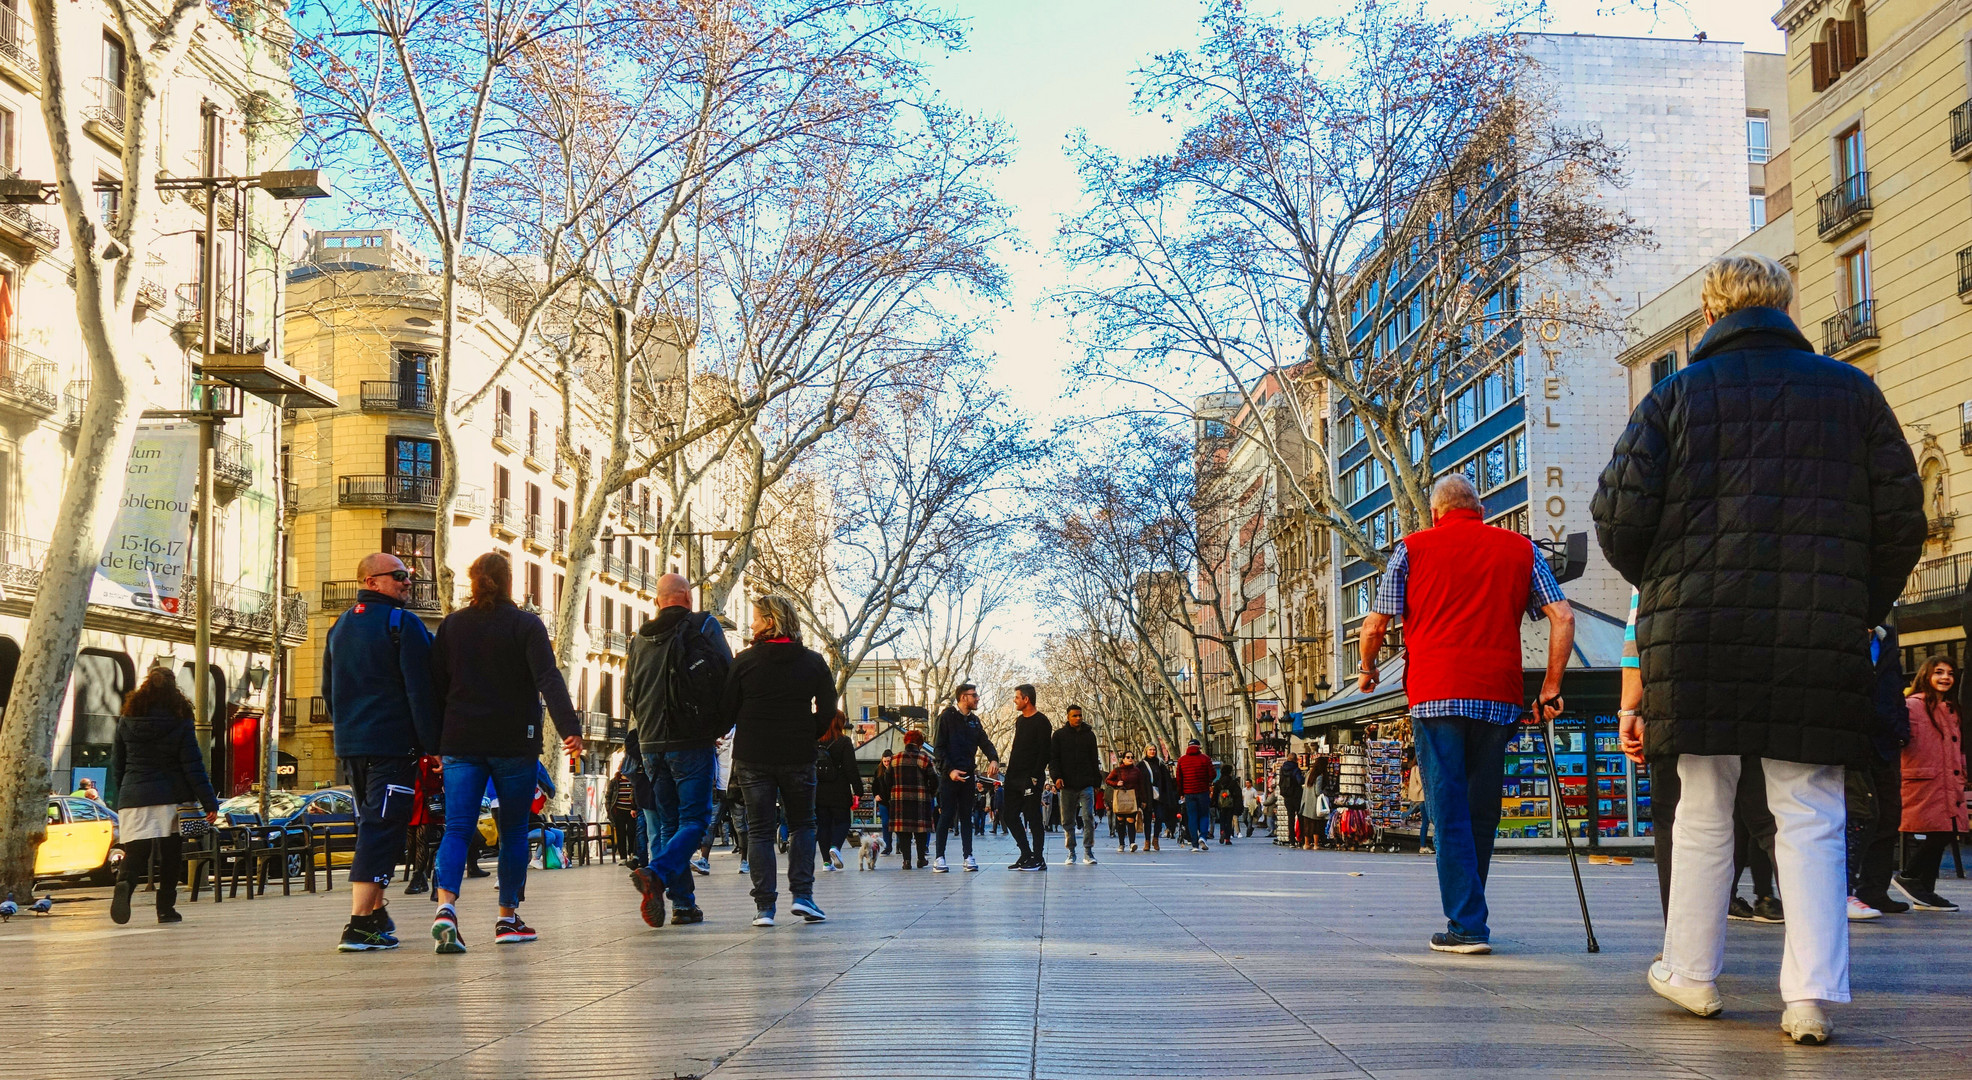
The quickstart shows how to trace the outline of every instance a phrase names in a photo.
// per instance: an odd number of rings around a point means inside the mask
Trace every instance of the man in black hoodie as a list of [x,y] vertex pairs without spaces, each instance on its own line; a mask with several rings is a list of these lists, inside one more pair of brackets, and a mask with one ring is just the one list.
[[935,761],[940,779],[937,854],[933,869],[939,873],[950,872],[945,857],[947,835],[956,825],[961,835],[966,871],[973,872],[979,868],[972,852],[973,775],[977,754],[983,750],[989,760],[988,777],[993,776],[1000,757],[974,711],[980,698],[974,685],[966,682],[954,694],[954,706],[947,706],[939,716],[936,732]]
[[1035,688],[1028,683],[1014,687],[1015,703],[1018,714],[1006,770],[1002,822],[1008,826],[1020,849],[1020,857],[1008,868],[1017,871],[1045,871],[1044,830],[1041,806],[1041,794],[1046,782],[1046,774],[1053,731],[1050,719],[1036,709]]
[[[664,925],[664,896],[671,896],[673,925],[702,922],[703,916],[695,901],[695,878],[690,863],[711,823],[717,759],[716,743],[726,730],[718,706],[732,658],[723,630],[713,615],[691,610],[690,584],[681,574],[666,574],[657,581],[659,613],[642,626],[630,643],[625,684],[626,702],[634,719],[645,771],[650,781],[662,846],[652,853],[648,864],[632,872],[632,882],[644,896],[639,909],[648,926]],[[703,685],[714,695],[708,701],[693,702],[693,687]]]
[[1093,853],[1095,826],[1095,790],[1105,777],[1100,765],[1097,741],[1092,728],[1085,724],[1079,706],[1070,705],[1066,711],[1067,724],[1053,733],[1050,766],[1056,788],[1062,797],[1062,820],[1068,853],[1067,864],[1075,864],[1075,837],[1078,818],[1084,826],[1083,839],[1085,861],[1092,865],[1096,863]]

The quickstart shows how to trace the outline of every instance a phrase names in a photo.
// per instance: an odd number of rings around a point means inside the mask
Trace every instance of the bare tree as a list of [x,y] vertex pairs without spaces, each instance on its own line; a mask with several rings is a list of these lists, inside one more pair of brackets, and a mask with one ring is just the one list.
[[127,51],[120,179],[114,189],[118,210],[113,221],[97,221],[89,211],[97,205],[94,155],[78,145],[83,105],[74,94],[85,83],[69,69],[60,45],[99,24],[93,12],[83,17],[58,0],[33,0],[43,115],[53,152],[56,196],[62,205],[74,268],[76,313],[92,382],[63,486],[0,738],[0,890],[30,891],[35,854],[44,837],[56,725],[81,637],[92,581],[121,498],[124,473],[140,415],[154,392],[179,380],[180,371],[160,371],[135,343],[133,312],[152,241],[158,196],[152,186],[161,135],[160,104],[200,31],[214,21],[203,0],[175,0],[161,8],[114,0],[106,5]]
[[1286,473],[1285,498],[1338,532],[1351,553],[1381,565],[1385,546],[1327,482],[1334,423],[1361,424],[1376,464],[1391,480],[1396,536],[1427,524],[1431,453],[1451,431],[1450,393],[1487,369],[1518,363],[1522,320],[1532,316],[1554,331],[1606,329],[1612,318],[1590,289],[1539,290],[1541,281],[1589,281],[1646,238],[1642,230],[1598,194],[1622,183],[1620,154],[1595,132],[1564,130],[1542,107],[1538,77],[1511,33],[1476,33],[1408,9],[1366,0],[1333,18],[1294,26],[1233,0],[1213,0],[1199,49],[1160,55],[1138,74],[1137,103],[1185,125],[1174,151],[1127,162],[1080,137],[1072,146],[1092,208],[1062,229],[1059,250],[1081,282],[1059,294],[1088,346],[1087,372],[1138,387],[1162,411],[1190,418],[1196,389],[1232,392],[1250,417],[1282,405],[1294,419],[1289,440],[1273,425],[1239,426],[1231,434],[1255,442]]

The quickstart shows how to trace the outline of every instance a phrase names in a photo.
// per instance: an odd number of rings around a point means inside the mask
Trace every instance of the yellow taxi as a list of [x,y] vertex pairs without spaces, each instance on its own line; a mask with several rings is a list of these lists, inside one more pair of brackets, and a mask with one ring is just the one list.
[[87,878],[95,883],[106,884],[112,881],[123,853],[116,845],[118,822],[117,814],[99,802],[73,796],[54,796],[47,803],[47,836],[37,852],[34,873],[35,879]]

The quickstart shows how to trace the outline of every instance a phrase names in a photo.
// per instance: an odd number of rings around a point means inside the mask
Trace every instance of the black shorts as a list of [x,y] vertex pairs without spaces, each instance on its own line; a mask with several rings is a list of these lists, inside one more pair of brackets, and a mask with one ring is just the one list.
[[351,881],[388,883],[404,851],[406,828],[416,809],[418,758],[409,756],[361,756],[344,759],[357,807],[357,839],[348,876]]

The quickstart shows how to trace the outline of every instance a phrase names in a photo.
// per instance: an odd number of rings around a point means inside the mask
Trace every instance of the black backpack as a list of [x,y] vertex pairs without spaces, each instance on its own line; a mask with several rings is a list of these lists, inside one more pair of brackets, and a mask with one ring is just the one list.
[[833,743],[818,743],[816,763],[818,784],[834,783],[841,779],[838,764],[832,752]]
[[660,663],[658,677],[663,690],[664,710],[675,738],[712,738],[722,734],[718,722],[729,665],[725,656],[701,630],[701,620],[688,618],[672,635]]

